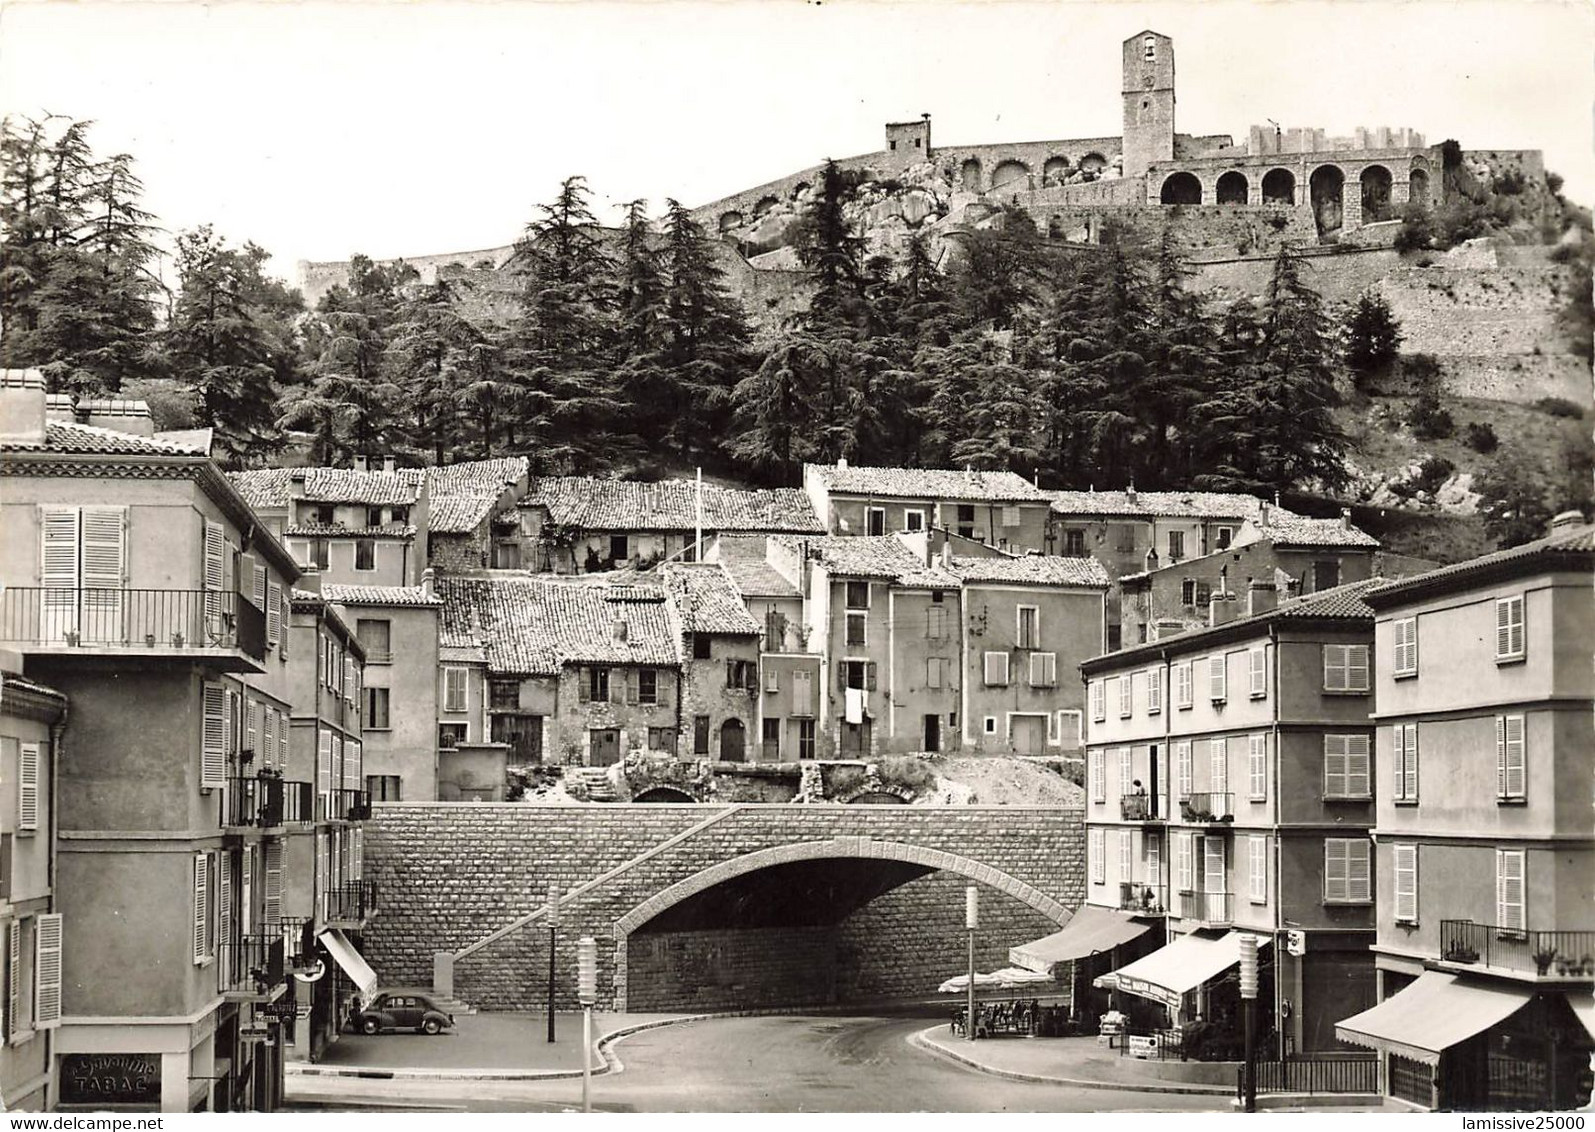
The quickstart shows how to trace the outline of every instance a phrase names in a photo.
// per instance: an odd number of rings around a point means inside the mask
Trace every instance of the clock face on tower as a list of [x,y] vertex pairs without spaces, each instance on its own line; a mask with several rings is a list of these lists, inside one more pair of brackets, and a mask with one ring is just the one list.
[[1143,73],[1143,84],[1146,89],[1152,89],[1155,85],[1156,80],[1155,75],[1149,71]]

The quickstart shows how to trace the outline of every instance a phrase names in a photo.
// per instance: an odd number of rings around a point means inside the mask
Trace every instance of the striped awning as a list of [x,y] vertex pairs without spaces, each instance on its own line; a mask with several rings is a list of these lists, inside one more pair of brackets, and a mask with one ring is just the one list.
[[328,929],[319,934],[318,940],[348,976],[358,989],[363,999],[370,1000],[378,984],[378,976],[340,929]]
[[[1099,977],[1094,981],[1097,987],[1115,989],[1159,1002],[1171,1008],[1178,1008],[1184,995],[1239,963],[1239,943],[1241,936],[1252,933],[1230,932],[1220,938],[1214,939],[1191,934],[1181,936],[1166,946],[1111,973]],[[1272,942],[1271,937],[1257,936],[1259,948]]]
[[1533,996],[1533,989],[1495,983],[1488,984],[1465,982],[1455,975],[1427,970],[1413,983],[1373,1007],[1336,1024],[1336,1036],[1344,1042],[1398,1054],[1433,1066],[1447,1049],[1504,1020],[1528,1003]]
[[1137,922],[1123,912],[1092,905],[1081,905],[1064,929],[1028,943],[1010,948],[1010,963],[1041,974],[1051,974],[1055,964],[1088,957],[1092,954],[1106,952],[1149,931],[1150,925]]

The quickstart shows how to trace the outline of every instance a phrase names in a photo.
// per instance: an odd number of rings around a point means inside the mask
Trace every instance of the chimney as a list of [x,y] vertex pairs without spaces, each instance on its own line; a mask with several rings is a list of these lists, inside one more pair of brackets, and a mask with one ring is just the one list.
[[1341,519],[1341,526],[1343,530],[1350,530],[1352,526],[1351,519],[1351,512],[1350,508],[1342,508],[1340,517]]
[[294,589],[316,594],[320,594],[322,589],[322,576],[318,568],[313,565],[302,565],[302,574],[293,584]]
[[368,471],[368,457],[363,454],[356,454],[352,457],[353,463],[353,469],[358,472],[364,472]]
[[383,470],[385,473],[392,474],[396,471],[396,464],[394,455],[385,455],[383,458]]
[[434,580],[435,576],[434,569],[429,566],[423,570],[421,577],[421,588],[424,596],[429,599],[434,598]]
[[0,440],[42,445],[46,438],[46,390],[42,371],[35,369],[0,369]]
[[1178,636],[1184,631],[1185,627],[1183,623],[1177,620],[1159,620],[1153,624],[1153,640],[1162,640]]
[[1226,592],[1214,592],[1211,596],[1209,608],[1209,624],[1211,628],[1226,624],[1236,619],[1238,613],[1236,595]]
[[1270,504],[1266,499],[1260,502],[1260,527],[1267,528],[1269,524],[1270,512]]
[[836,465],[837,470],[846,470],[848,466],[847,459],[843,456],[838,458]]
[[1149,573],[1157,570],[1160,565],[1160,560],[1155,548],[1149,548],[1144,561],[1145,571]]
[[976,476],[972,465],[966,464],[965,473],[966,481],[972,484],[976,482]]
[[1137,501],[1137,494],[1133,482],[1127,486],[1126,496],[1129,504],[1134,505]]
[[154,423],[146,401],[112,398],[83,398],[76,405],[77,414],[82,423],[95,427],[148,438],[154,436]]
[[1248,588],[1247,616],[1254,616],[1277,608],[1278,598],[1277,586],[1272,582],[1249,580]]
[[941,561],[941,565],[945,568],[950,568],[952,563],[952,548],[950,542],[944,540],[942,544],[940,553]]
[[626,621],[623,617],[617,616],[613,618],[612,627],[613,639],[617,642],[626,642],[628,634],[628,626]]
[[1552,533],[1573,528],[1583,525],[1585,520],[1583,514],[1577,510],[1569,510],[1558,513],[1549,523],[1549,532]]

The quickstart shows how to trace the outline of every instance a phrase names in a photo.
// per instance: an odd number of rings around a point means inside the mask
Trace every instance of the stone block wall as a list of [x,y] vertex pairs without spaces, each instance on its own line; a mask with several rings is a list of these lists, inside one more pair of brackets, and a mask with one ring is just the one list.
[[1285,205],[1115,205],[1109,206],[1038,203],[1025,205],[1040,230],[1059,238],[1079,241],[1099,239],[1108,226],[1133,234],[1155,248],[1166,227],[1173,234],[1177,247],[1186,254],[1217,248],[1243,255],[1274,253],[1283,245],[1316,244],[1317,236],[1309,209]]
[[429,541],[429,564],[441,572],[458,573],[477,571],[489,566],[487,529],[485,524],[480,530],[468,535],[446,534],[433,534]]
[[1402,351],[1465,356],[1531,354],[1536,347],[1547,353],[1565,352],[1555,325],[1572,287],[1570,269],[1555,265],[1482,268],[1416,267],[1394,271],[1377,286],[1403,327]]

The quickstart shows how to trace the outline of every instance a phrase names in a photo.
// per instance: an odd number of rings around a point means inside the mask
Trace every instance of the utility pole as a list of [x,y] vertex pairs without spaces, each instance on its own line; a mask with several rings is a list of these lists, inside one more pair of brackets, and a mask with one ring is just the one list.
[[978,887],[971,885],[966,888],[966,926],[969,935],[968,946],[966,1029],[966,1040],[974,1042],[976,1035],[975,952],[975,935],[978,924]]
[[583,935],[577,943],[578,967],[578,996],[583,1008],[583,1032],[582,1059],[583,1065],[582,1112],[591,1112],[591,1073],[592,1009],[596,999],[597,973],[597,945],[593,937]]
[[555,999],[555,958],[559,917],[559,890],[556,882],[549,882],[546,917],[549,931],[549,945],[547,995],[547,1042],[552,1043],[556,1042]]
[[1245,1112],[1256,1112],[1255,1006],[1259,988],[1257,937],[1242,934],[1239,938],[1239,977],[1244,1025],[1243,1101]]

